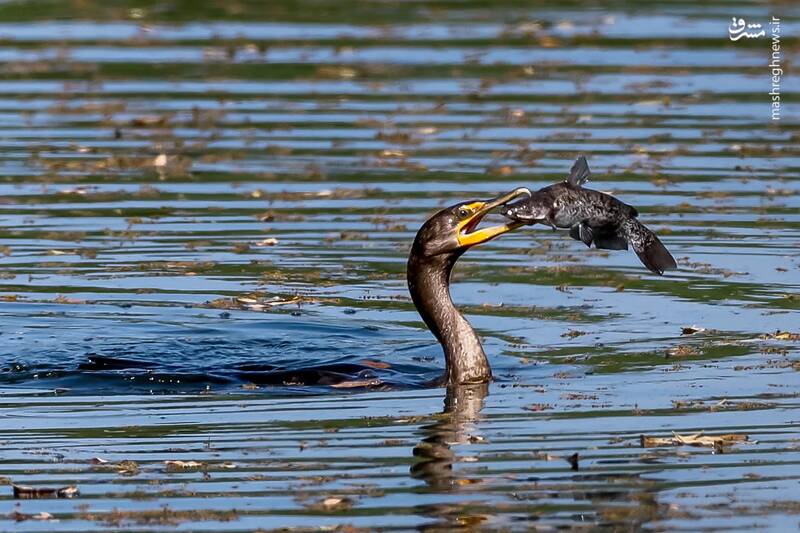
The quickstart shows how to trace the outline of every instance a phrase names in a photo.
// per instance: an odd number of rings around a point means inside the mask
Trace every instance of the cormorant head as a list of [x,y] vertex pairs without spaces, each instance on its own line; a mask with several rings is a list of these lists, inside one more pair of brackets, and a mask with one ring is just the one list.
[[473,246],[487,242],[496,237],[519,227],[525,223],[513,221],[500,225],[477,229],[478,225],[491,210],[507,203],[520,196],[530,197],[531,193],[527,188],[522,187],[487,201],[471,201],[463,202],[441,210],[426,221],[417,233],[412,250],[412,255],[430,257],[446,254],[454,254],[459,255]]

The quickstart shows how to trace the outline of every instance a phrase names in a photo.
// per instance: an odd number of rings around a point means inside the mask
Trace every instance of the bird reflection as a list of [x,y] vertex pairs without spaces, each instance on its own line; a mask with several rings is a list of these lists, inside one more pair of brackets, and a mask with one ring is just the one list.
[[419,428],[425,435],[413,452],[418,461],[411,468],[412,477],[423,480],[432,488],[439,490],[446,490],[459,485],[459,481],[453,471],[453,464],[459,460],[451,448],[455,444],[467,444],[480,440],[476,424],[488,393],[488,384],[453,385],[447,388],[444,404],[444,410],[434,423]]
[[[491,476],[469,477],[469,469],[454,468],[458,463],[469,461],[464,455],[457,455],[453,448],[463,453],[466,447],[481,442],[482,411],[488,392],[488,384],[450,386],[447,390],[443,412],[435,416],[435,421],[420,428],[423,438],[413,451],[417,462],[410,468],[410,475],[426,484],[429,492],[448,496],[433,499],[415,507],[417,514],[431,518],[431,523],[419,529],[427,533],[437,533],[459,529],[499,530],[567,529],[573,525],[589,528],[606,525],[615,530],[639,530],[645,524],[661,521],[682,511],[658,500],[661,481],[647,478],[662,468],[657,460],[650,472],[640,469],[641,457],[633,457],[623,461],[616,457],[606,458],[597,457],[590,461],[599,468],[585,470],[570,456],[560,455],[554,463],[549,452],[541,451],[523,451],[515,461],[529,459],[529,466],[502,475],[503,480],[492,480]],[[501,506],[487,501],[490,496],[507,500]],[[510,494],[506,485],[509,481],[515,485]]]

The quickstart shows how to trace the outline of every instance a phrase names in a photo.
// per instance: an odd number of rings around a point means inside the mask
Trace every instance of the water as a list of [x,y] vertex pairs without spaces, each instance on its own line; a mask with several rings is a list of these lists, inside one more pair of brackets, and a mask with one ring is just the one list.
[[[728,41],[726,29],[733,15],[764,23],[775,13],[787,39],[800,33],[800,10],[786,3],[773,13],[757,3],[643,4],[635,16],[613,1],[584,10],[507,3],[301,3],[123,6],[54,4],[42,10],[11,3],[0,6],[0,249],[0,482],[43,487],[78,486],[77,499],[14,500],[10,486],[0,486],[0,530],[244,530],[279,528],[449,529],[457,526],[502,529],[788,530],[799,525],[798,341],[775,331],[798,332],[800,245],[800,116],[795,105],[783,105],[780,123],[770,121],[767,39]],[[592,250],[542,226],[518,231],[465,254],[454,272],[452,296],[481,334],[497,379],[491,386],[448,392],[423,386],[443,370],[439,347],[418,318],[405,288],[405,259],[415,231],[436,208],[467,199],[485,199],[518,186],[539,187],[563,178],[578,152],[588,154],[593,186],[634,205],[678,260],[680,269],[662,278],[645,271],[633,253]],[[347,367],[359,364],[369,388],[264,383],[268,371]],[[720,448],[683,446],[641,447],[640,436],[692,435],[745,434],[749,440]],[[798,93],[796,77],[782,78],[782,93]],[[168,459],[201,463],[182,469],[164,464]],[[706,331],[684,336],[682,328],[694,325]],[[579,454],[577,471],[565,458]]]

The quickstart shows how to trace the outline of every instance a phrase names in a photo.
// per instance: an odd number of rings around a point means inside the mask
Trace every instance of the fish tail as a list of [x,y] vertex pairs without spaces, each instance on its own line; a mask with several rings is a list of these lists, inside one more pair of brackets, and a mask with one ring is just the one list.
[[621,231],[630,245],[641,261],[648,269],[662,276],[665,270],[673,270],[678,267],[674,258],[654,233],[643,224],[634,218],[625,221],[621,226]]

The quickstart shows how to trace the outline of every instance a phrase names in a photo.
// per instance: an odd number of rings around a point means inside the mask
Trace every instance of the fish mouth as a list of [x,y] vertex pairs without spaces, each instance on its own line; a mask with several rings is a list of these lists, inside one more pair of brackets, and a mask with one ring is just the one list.
[[499,206],[503,206],[520,196],[531,197],[531,191],[523,186],[488,201],[478,201],[467,204],[462,207],[472,213],[457,224],[457,237],[459,246],[468,247],[484,243],[496,237],[525,225],[524,222],[514,221],[499,225],[478,229],[477,227],[486,215]]
[[526,213],[524,209],[528,203],[527,199],[524,199],[509,205],[505,205],[500,212],[500,214],[509,219],[519,223],[530,224],[544,220],[545,216],[537,216],[533,213]]

